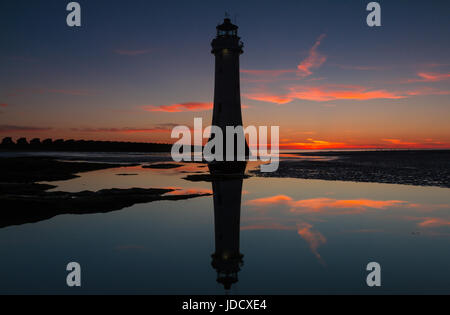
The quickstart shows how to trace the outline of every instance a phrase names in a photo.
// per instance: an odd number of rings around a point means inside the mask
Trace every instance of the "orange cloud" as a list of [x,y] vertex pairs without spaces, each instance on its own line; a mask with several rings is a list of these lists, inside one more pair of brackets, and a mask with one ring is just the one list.
[[284,195],[278,195],[270,197],[255,199],[247,201],[246,204],[256,206],[264,206],[276,204],[283,204],[290,205],[293,200],[291,197]]
[[412,142],[403,142],[402,140],[398,139],[382,139],[382,141],[388,142],[394,145],[399,146],[413,147],[417,147],[418,145],[418,143]]
[[179,112],[194,111],[192,112],[209,110],[213,108],[213,104],[211,103],[193,102],[185,102],[187,103],[182,103],[167,105],[155,106],[149,105],[151,106],[144,106],[143,109],[147,111],[158,112]]
[[317,40],[311,49],[310,49],[308,57],[301,62],[297,67],[298,71],[298,74],[303,77],[305,77],[311,75],[312,73],[311,69],[320,67],[326,60],[326,56],[323,55],[318,52],[317,49],[321,43],[326,34],[322,34]]
[[294,100],[293,98],[286,96],[281,96],[273,95],[262,93],[258,93],[254,94],[245,94],[245,97],[252,100],[256,100],[260,101],[273,103],[278,104],[285,104],[290,102]]
[[439,218],[424,218],[424,221],[418,223],[418,226],[423,227],[433,227],[448,226],[450,225],[450,221]]
[[340,142],[332,142],[321,140],[317,140],[310,138],[306,140],[310,142],[293,142],[283,143],[279,144],[280,147],[287,148],[303,149],[307,150],[311,149],[312,150],[322,149],[343,148],[350,147],[345,144],[346,143]]
[[5,103],[1,103],[3,104],[0,104],[0,107],[6,107],[9,105]]

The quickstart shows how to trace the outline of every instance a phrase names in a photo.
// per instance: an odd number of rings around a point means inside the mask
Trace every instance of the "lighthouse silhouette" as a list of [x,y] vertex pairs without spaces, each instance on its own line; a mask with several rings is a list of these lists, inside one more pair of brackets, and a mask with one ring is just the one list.
[[[250,152],[244,136],[243,130],[235,127],[242,127],[242,118],[240,92],[239,58],[243,51],[243,44],[237,34],[238,26],[232,24],[229,18],[225,18],[223,23],[217,26],[217,35],[212,42],[212,52],[215,56],[215,79],[214,102],[212,125],[219,127],[222,131],[223,137],[223,161],[213,161],[208,163],[208,167],[212,180],[214,207],[215,245],[215,251],[212,255],[211,265],[217,272],[217,282],[222,284],[227,291],[230,287],[238,281],[238,274],[243,264],[243,255],[240,251],[239,241],[240,231],[240,211],[243,180],[247,163],[246,159]],[[226,151],[226,143],[231,140],[234,142],[233,154]],[[234,127],[233,139],[227,139],[226,127]],[[244,146],[244,156],[239,156],[237,146]],[[228,159],[231,155],[232,161]]]
[[[240,92],[240,83],[239,58],[243,51],[243,44],[237,34],[238,26],[232,24],[229,18],[225,18],[222,24],[217,26],[217,36],[211,41],[212,51],[215,56],[215,74],[214,103],[212,125],[220,127],[223,134],[223,159],[225,160],[227,155],[226,148],[227,139],[226,130],[226,126],[235,127],[242,126],[242,118]],[[239,138],[244,140],[245,159],[249,154],[249,149],[242,130],[234,132],[233,139],[228,139],[228,141],[234,140],[234,155],[228,154],[237,161],[237,147],[243,143],[238,143]]]

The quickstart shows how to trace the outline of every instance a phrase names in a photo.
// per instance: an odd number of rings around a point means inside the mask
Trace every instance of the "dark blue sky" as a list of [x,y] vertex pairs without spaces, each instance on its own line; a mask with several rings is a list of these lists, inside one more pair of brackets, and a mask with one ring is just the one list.
[[[379,0],[382,10],[382,28],[369,28],[365,22],[368,12],[364,9],[369,1],[356,0],[274,1],[198,1],[100,0],[78,1],[82,9],[82,28],[69,28],[66,24],[66,5],[71,1],[3,1],[0,5],[0,33],[3,42],[0,57],[0,124],[21,127],[26,134],[26,126],[63,131],[76,137],[126,138],[131,135],[81,133],[80,130],[118,128],[152,128],[157,125],[176,123],[190,124],[194,115],[210,119],[210,111],[180,113],[142,112],[141,108],[190,102],[211,103],[213,92],[213,57],[210,53],[210,43],[215,34],[215,27],[223,18],[226,10],[234,22],[236,14],[239,33],[245,45],[241,61],[241,70],[293,70],[310,55],[313,46],[323,34],[315,52],[327,60],[311,68],[313,74],[299,80],[298,72],[274,79],[272,73],[267,73],[269,78],[242,73],[242,86],[245,123],[268,125],[267,112],[289,131],[286,137],[303,144],[308,138],[294,135],[293,131],[313,133],[319,138],[332,142],[379,143],[384,138],[408,139],[409,143],[429,138],[450,141],[449,129],[444,126],[443,117],[448,116],[449,88],[445,75],[450,72],[450,1]],[[344,135],[344,126],[349,126],[350,118],[356,124],[348,129],[355,134],[364,128],[367,134],[362,137]],[[426,125],[419,121],[425,103],[432,105]],[[375,130],[383,120],[391,135],[383,135]],[[340,130],[341,139],[336,138],[328,127],[331,123]],[[439,79],[424,79],[419,73],[437,75]],[[336,86],[344,90],[344,96],[336,93]],[[289,100],[271,102],[274,96]],[[140,134],[141,141],[152,136]],[[305,121],[300,121],[291,117],[304,117]],[[423,132],[417,134],[417,123]],[[440,127],[430,127],[432,121]],[[401,115],[409,116],[399,122]],[[388,107],[391,115],[384,115]]]

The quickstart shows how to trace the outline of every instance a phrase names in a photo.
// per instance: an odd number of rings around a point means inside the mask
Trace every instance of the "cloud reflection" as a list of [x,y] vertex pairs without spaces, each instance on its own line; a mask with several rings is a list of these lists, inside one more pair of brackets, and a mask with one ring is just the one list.
[[390,207],[416,207],[418,205],[399,200],[387,200],[355,199],[343,200],[328,198],[316,198],[299,200],[295,200],[288,196],[284,195],[277,195],[269,197],[250,200],[246,202],[247,205],[256,206],[287,205],[286,206],[290,207],[290,212],[297,213],[318,213],[341,214],[351,214],[364,212],[368,209],[386,209]]
[[[296,230],[299,236],[307,242],[314,256],[318,259],[320,263],[325,263],[319,251],[319,247],[327,243],[327,238],[310,223],[314,221],[319,222],[325,221],[323,216],[355,215],[362,214],[372,210],[387,210],[394,209],[398,210],[407,209],[418,211],[434,211],[448,207],[448,205],[430,204],[422,204],[414,203],[402,200],[376,200],[363,198],[357,199],[337,199],[324,197],[303,199],[296,200],[287,195],[282,194],[272,196],[254,199],[246,201],[245,205],[249,206],[254,211],[267,213],[262,224],[260,215],[246,220],[248,225],[242,227],[241,230],[260,230],[264,229],[287,230]],[[390,213],[404,219],[418,221],[417,226],[424,228],[430,228],[446,226],[450,226],[450,220],[433,217],[406,217],[395,212]],[[362,233],[385,232],[381,230],[369,228],[354,230],[352,232]],[[279,216],[279,211],[283,214]]]
[[319,232],[312,229],[313,227],[311,224],[307,223],[301,223],[299,224],[298,225],[298,234],[309,244],[310,248],[313,253],[321,263],[325,263],[324,262],[321,256],[318,252],[318,247],[326,243],[326,238]]

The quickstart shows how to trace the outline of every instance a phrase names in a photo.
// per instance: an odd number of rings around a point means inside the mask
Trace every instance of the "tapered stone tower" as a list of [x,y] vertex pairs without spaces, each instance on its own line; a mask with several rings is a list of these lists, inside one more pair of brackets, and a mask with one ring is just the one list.
[[[214,99],[214,104],[212,124],[221,128],[223,134],[224,158],[226,154],[226,126],[242,126],[242,118],[240,92],[240,73],[239,58],[243,51],[243,44],[237,34],[238,26],[232,24],[229,18],[225,18],[223,23],[217,26],[217,35],[212,42],[212,52],[215,56],[215,76]],[[234,143],[235,141],[234,156],[237,154],[236,143],[239,137],[235,135]],[[245,141],[245,156],[248,156],[249,152],[247,143]]]

